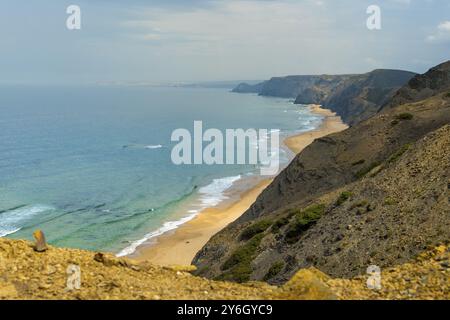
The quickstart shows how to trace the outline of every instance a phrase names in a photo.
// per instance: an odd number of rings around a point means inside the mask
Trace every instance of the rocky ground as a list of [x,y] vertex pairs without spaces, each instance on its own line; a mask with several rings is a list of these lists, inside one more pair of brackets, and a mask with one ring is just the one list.
[[418,256],[414,262],[401,265],[397,267],[382,269],[381,276],[381,290],[368,290],[366,285],[367,277],[360,276],[351,280],[343,279],[331,279],[327,283],[334,291],[340,299],[394,299],[392,300],[405,299],[412,300],[419,299],[423,300],[434,299],[450,299],[450,251],[448,246],[439,246]]
[[[381,290],[372,290],[367,288],[366,284],[368,276],[361,276],[352,280],[333,279],[315,269],[300,270],[290,281],[280,287],[258,282],[251,282],[243,284],[209,280],[189,274],[193,267],[159,267],[144,263],[138,263],[125,259],[120,259],[110,255],[79,250],[50,247],[42,252],[37,252],[32,243],[25,241],[10,240],[2,238],[0,242],[0,299],[148,299],[152,300],[167,299],[287,299],[295,300],[314,299],[450,299],[450,249],[446,246],[440,246],[431,251],[421,254],[415,262],[397,267],[381,270]],[[68,290],[68,269],[70,265],[80,266],[81,275],[80,288],[76,290],[76,282],[72,282],[72,290]]]

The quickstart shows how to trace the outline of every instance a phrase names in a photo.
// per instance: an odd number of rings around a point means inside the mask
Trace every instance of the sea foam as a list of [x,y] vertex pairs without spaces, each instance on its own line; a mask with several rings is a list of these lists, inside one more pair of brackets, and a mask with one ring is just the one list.
[[158,229],[147,234],[142,238],[133,242],[127,247],[120,251],[116,256],[120,257],[133,254],[139,246],[151,239],[162,235],[172,230],[176,229],[180,226],[196,217],[203,209],[216,206],[229,197],[225,195],[225,192],[232,187],[235,182],[241,179],[241,175],[228,177],[215,179],[209,185],[199,188],[198,193],[200,202],[195,209],[191,209],[187,210],[188,215],[178,220],[166,222]]
[[0,237],[3,237],[7,235],[12,234],[22,229],[25,223],[27,223],[32,217],[36,215],[53,209],[52,207],[43,205],[36,205],[23,207],[17,209],[7,210],[0,214]]
[[147,149],[158,149],[164,147],[161,145],[148,145],[144,147]]

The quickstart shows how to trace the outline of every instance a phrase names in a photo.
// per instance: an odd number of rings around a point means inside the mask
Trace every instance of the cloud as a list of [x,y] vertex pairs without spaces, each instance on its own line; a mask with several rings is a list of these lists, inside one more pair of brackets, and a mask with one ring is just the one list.
[[[269,41],[274,35],[277,40],[287,39],[291,40],[293,35],[298,35],[312,27],[320,28],[323,21],[305,13],[312,11],[307,9],[308,5],[290,2],[266,1],[245,1],[236,1],[218,2],[214,8],[194,8],[184,11],[157,9],[147,10],[141,19],[124,22],[124,25],[132,29],[132,33],[136,32],[146,34],[153,34],[157,29],[159,35],[176,42],[194,41],[198,44],[201,40],[226,43],[230,45],[243,44],[258,41]],[[317,7],[319,1],[314,1],[309,3]]]
[[[379,1],[383,11],[383,30],[374,32],[366,28],[367,4],[377,2],[356,0],[170,0],[76,0],[82,9],[82,31],[70,33],[65,27],[65,5],[56,5],[53,0],[33,0],[39,2],[39,7],[17,1],[0,10],[0,35],[3,43],[0,52],[0,82],[22,82],[24,78],[31,82],[77,82],[110,80],[181,81],[260,79],[289,74],[365,72],[375,67],[400,68],[421,71],[448,58],[450,43],[449,1],[423,0],[387,0]],[[433,43],[445,47],[437,51]],[[424,45],[425,38],[430,45]]]
[[436,30],[433,34],[428,36],[426,39],[429,42],[445,42],[450,41],[450,21],[444,21],[437,26]]

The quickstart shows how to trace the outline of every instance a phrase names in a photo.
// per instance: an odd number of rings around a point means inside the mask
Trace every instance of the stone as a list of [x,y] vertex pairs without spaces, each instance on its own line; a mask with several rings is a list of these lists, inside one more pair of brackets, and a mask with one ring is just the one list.
[[35,243],[34,250],[38,252],[43,252],[47,250],[48,248],[45,237],[44,233],[40,230],[36,230],[33,234],[33,236],[35,239]]
[[304,269],[298,271],[282,288],[283,292],[281,298],[304,300],[336,300],[337,298],[336,294],[332,290],[326,283],[329,278],[327,275],[314,268]]

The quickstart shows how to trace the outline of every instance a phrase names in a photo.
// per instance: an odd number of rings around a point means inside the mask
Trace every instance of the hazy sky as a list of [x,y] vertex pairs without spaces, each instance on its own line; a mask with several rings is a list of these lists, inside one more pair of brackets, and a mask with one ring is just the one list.
[[[222,1],[196,0],[192,1],[96,0],[0,0],[0,83],[92,83],[100,81],[146,81],[151,82],[255,79],[264,79],[279,75],[364,72],[377,68],[392,68],[423,72],[432,66],[450,58],[450,0],[308,0]],[[366,28],[367,7],[373,4],[381,6],[382,30],[371,31]],[[81,7],[81,30],[70,31],[66,27],[66,9],[71,3]]]

